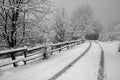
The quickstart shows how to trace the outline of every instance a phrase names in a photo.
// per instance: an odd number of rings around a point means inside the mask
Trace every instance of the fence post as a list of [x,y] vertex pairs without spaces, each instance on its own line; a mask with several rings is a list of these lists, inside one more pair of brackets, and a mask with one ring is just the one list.
[[[12,60],[16,60],[15,53],[14,51],[12,54],[11,52],[11,58]],[[18,65],[17,61],[16,63],[15,61],[13,64],[14,67],[17,67]]]
[[52,55],[53,51],[52,53],[53,47],[53,45],[51,45],[50,55],[51,54]]
[[69,49],[69,45],[70,45],[68,41],[67,43],[67,49]]
[[80,43],[80,42],[79,40],[77,45],[81,44]]
[[48,59],[49,53],[50,55],[49,45],[47,44],[45,44],[43,56],[43,60],[46,59]]
[[76,44],[76,43],[74,40],[74,48]]
[[47,58],[46,53],[46,44],[44,47],[43,59],[43,60]]
[[61,49],[59,49],[59,52],[61,52]]
[[120,52],[120,43],[118,47],[118,52]]
[[[60,47],[57,48],[61,48],[63,46],[61,44],[57,45]],[[60,53],[62,49],[59,49],[59,51]]]
[[[25,46],[26,49],[25,49],[23,53],[24,53],[24,58],[28,57],[27,56],[27,47]],[[26,65],[26,61],[24,60],[23,59],[24,65]]]
[[49,55],[50,57],[51,53],[52,47],[50,43],[47,48],[48,57]]

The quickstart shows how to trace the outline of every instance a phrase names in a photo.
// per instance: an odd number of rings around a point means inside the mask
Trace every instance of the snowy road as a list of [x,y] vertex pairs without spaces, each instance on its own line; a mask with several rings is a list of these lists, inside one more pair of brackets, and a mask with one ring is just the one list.
[[[56,53],[49,59],[36,64],[29,64],[25,66],[21,66],[10,70],[5,71],[0,77],[0,80],[47,80],[49,79],[71,62],[83,53],[86,48],[88,47],[89,43],[87,42],[85,43],[80,45],[68,51],[64,51],[60,53]],[[99,67],[100,56],[101,50],[99,46],[94,42],[92,42],[92,45],[90,49],[85,56],[84,56],[79,60],[70,68],[66,71],[60,76],[55,80],[97,80],[98,73]],[[118,42],[114,43],[105,43],[99,42],[102,46],[104,50],[105,56],[105,67],[107,76],[107,80],[120,80],[120,75],[119,77],[120,72],[119,67],[120,69],[120,53],[117,52]]]
[[72,67],[70,69],[57,79],[55,80],[97,80],[97,75],[99,66],[99,62],[101,50],[99,46],[95,43],[92,43],[92,46],[89,52],[87,52],[87,54],[81,59]]

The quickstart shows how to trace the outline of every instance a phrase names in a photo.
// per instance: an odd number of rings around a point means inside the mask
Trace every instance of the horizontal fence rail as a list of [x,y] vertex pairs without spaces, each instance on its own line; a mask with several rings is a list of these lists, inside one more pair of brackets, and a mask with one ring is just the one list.
[[80,44],[85,42],[85,40],[75,40],[73,41],[68,41],[60,43],[54,44],[45,45],[41,46],[38,46],[30,48],[25,47],[14,49],[7,50],[1,51],[0,52],[0,67],[2,67],[13,64],[14,67],[17,67],[18,66],[18,62],[21,62],[21,60],[24,64],[25,66],[28,60],[29,61],[39,58],[37,59],[43,59],[43,60],[48,58],[49,56],[53,54],[53,52],[59,51],[60,52],[61,50],[67,48],[65,49],[70,49],[68,48],[73,47]]

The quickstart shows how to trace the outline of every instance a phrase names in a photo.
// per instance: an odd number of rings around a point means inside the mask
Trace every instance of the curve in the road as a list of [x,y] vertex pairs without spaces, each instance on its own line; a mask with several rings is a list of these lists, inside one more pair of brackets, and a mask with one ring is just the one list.
[[58,78],[60,76],[67,70],[71,67],[80,59],[88,52],[91,46],[91,41],[88,42],[90,43],[87,49],[78,57],[70,63],[57,73],[49,79],[47,80],[54,80]]

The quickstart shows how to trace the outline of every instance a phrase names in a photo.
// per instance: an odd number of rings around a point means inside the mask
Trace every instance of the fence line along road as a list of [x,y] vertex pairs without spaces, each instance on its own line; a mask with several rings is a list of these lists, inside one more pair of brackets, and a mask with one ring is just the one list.
[[[11,60],[10,60],[6,62],[0,63],[0,67],[2,67],[13,64],[14,67],[17,67],[18,66],[18,62],[22,62],[21,61],[25,64],[23,65],[26,65],[27,61],[33,60],[38,58],[41,59],[39,58],[47,59],[48,56],[49,58],[50,54],[51,56],[53,52],[58,51],[60,52],[61,50],[66,48],[69,49],[71,47],[73,47],[82,43],[86,41],[82,40],[75,40],[73,41],[69,41],[61,43],[54,44],[50,44],[46,46],[38,46],[30,48],[24,47],[15,49],[0,51],[0,60],[4,60],[9,58],[10,59],[11,57]],[[21,56],[24,58],[17,59],[17,57],[20,57]],[[35,56],[36,55],[38,56]]]
[[58,78],[60,76],[67,70],[71,67],[80,59],[88,52],[91,46],[91,42],[88,43],[90,43],[87,49],[79,56],[70,63],[57,73],[49,79],[47,80],[54,80]]

